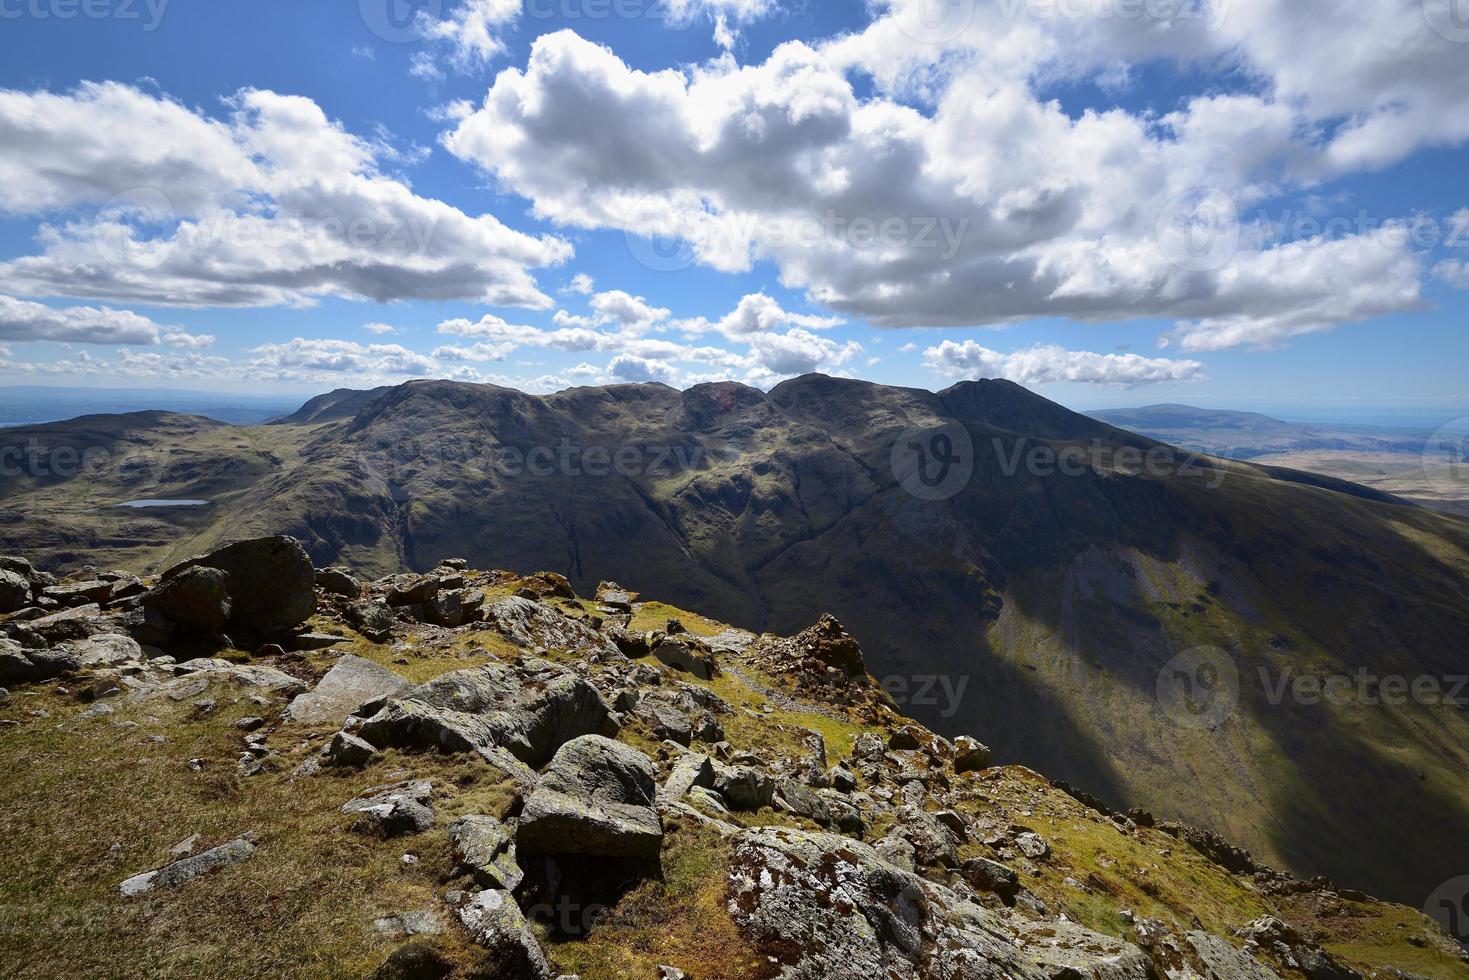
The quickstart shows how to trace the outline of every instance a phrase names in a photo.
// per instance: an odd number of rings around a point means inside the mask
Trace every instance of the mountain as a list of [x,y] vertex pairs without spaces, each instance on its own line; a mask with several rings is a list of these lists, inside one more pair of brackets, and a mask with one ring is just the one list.
[[1321,451],[1421,454],[1428,431],[1419,432],[1376,426],[1317,426],[1288,422],[1257,413],[1198,408],[1180,404],[1164,404],[1132,409],[1101,410],[1088,413],[1091,418],[1185,448],[1234,459],[1247,459],[1279,453]]
[[[1321,873],[1414,906],[1467,858],[1469,720],[1452,698],[1468,621],[1469,524],[1342,480],[1191,455],[1067,410],[1006,381],[966,382],[939,393],[809,375],[764,392],[728,382],[679,391],[655,384],[576,389],[541,398],[491,386],[426,381],[332,400],[354,410],[269,427],[237,428],[171,415],[35,427],[10,434],[40,447],[99,458],[84,479],[24,472],[3,483],[0,541],[55,568],[115,564],[158,569],[230,538],[282,532],[300,539],[318,564],[343,562],[376,575],[459,556],[524,572],[558,567],[584,592],[604,578],[748,630],[792,633],[829,611],[850,629],[904,710],[943,734],[975,733],[1003,760],[1032,766],[1117,806],[1140,806],[1216,830],[1300,875]],[[211,499],[210,508],[118,509],[136,498]],[[1400,679],[1439,689],[1434,704],[1389,695]]]
[[1137,809],[1124,813],[1022,766],[1000,766],[975,738],[945,739],[903,715],[868,670],[860,643],[830,615],[789,637],[758,636],[605,582],[584,598],[559,574],[475,570],[462,560],[365,583],[346,568],[317,569],[295,540],[245,539],[144,580],[122,571],[58,580],[9,555],[0,583],[0,707],[0,897],[7,912],[0,975],[535,980],[559,977],[727,980],[1160,980],[1458,980],[1469,973],[1469,955],[1444,929],[1455,924],[1324,879],[1301,880],[1272,869],[1220,836]]

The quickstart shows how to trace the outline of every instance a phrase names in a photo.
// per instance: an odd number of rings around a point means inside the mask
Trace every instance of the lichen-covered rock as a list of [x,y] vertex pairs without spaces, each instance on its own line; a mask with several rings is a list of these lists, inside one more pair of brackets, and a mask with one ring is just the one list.
[[600,736],[588,735],[569,741],[558,752],[522,810],[516,841],[524,851],[551,854],[575,854],[614,858],[657,859],[664,833],[656,808],[656,770],[646,755],[630,747]]
[[503,749],[529,767],[543,766],[565,742],[584,734],[615,734],[617,729],[610,707],[591,683],[546,661],[529,660],[519,668],[496,662],[446,675],[404,692],[363,724],[360,734],[375,746],[432,748],[450,752],[471,752],[493,748]]
[[575,653],[582,656],[597,653],[613,658],[619,658],[619,651],[610,639],[587,625],[545,605],[516,596],[495,602],[486,609],[485,618],[510,640],[525,649],[541,648]]
[[257,847],[249,839],[238,839],[199,854],[174,862],[159,869],[142,873],[129,878],[121,883],[120,890],[123,897],[132,897],[163,888],[172,888],[223,867],[243,861],[252,856]]
[[690,634],[684,634],[666,638],[652,646],[651,653],[659,662],[703,680],[707,680],[718,675],[717,661],[714,652]]
[[457,911],[460,920],[475,942],[488,952],[490,961],[479,969],[476,975],[489,980],[549,980],[554,975],[530,926],[510,893],[504,890],[490,889],[481,892]]
[[509,831],[498,819],[484,815],[471,815],[457,819],[448,827],[455,866],[453,874],[470,874],[481,887],[512,891],[519,886],[525,875],[517,863],[515,843]]
[[731,808],[738,811],[754,811],[770,806],[775,794],[775,782],[769,774],[755,767],[742,765],[736,766],[717,765],[714,788]]
[[434,812],[431,804],[432,784],[425,780],[412,780],[403,783],[371,789],[342,807],[342,812],[356,817],[352,825],[353,831],[376,834],[384,838],[420,833],[434,826]]
[[736,922],[774,962],[775,974],[783,980],[1006,980],[1049,980],[1058,976],[1096,980],[1147,980],[1151,965],[1136,947],[1073,926],[1035,935],[1033,942],[1018,945],[1016,932],[1005,920],[943,887],[889,864],[873,848],[840,836],[778,828],[747,830],[735,837],[729,880],[729,908]]
[[989,748],[972,737],[960,736],[955,739],[954,769],[957,774],[982,770],[989,767],[992,761],[992,754]]
[[295,698],[285,711],[286,720],[311,725],[327,723],[339,725],[360,706],[377,698],[396,696],[412,686],[405,678],[371,661],[352,655],[344,655],[312,690]]

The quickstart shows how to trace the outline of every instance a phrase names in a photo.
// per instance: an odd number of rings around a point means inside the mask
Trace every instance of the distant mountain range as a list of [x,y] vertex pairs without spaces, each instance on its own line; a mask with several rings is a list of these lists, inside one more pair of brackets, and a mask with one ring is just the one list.
[[[542,398],[492,386],[431,382],[322,396],[273,426],[239,427],[172,413],[119,414],[5,431],[0,447],[31,446],[33,461],[0,469],[0,545],[59,568],[89,564],[158,569],[229,538],[284,532],[301,539],[319,566],[340,560],[370,572],[431,568],[447,556],[524,571],[563,569],[589,595],[602,578],[747,629],[795,633],[829,610],[860,639],[874,673],[889,680],[903,709],[941,731],[982,736],[1002,761],[1023,762],[1105,798],[1211,826],[1281,866],[1351,882],[1416,906],[1459,865],[1469,833],[1469,713],[1449,702],[1381,698],[1384,678],[1427,678],[1445,686],[1463,672],[1463,638],[1469,634],[1469,523],[1342,480],[1249,463],[1204,459],[1066,409],[1006,381],[965,382],[939,393],[808,375],[767,392],[728,382],[679,391],[657,384],[574,389]],[[1300,685],[1365,676],[1345,700],[1302,694]],[[116,504],[135,499],[210,499],[214,507],[122,509]],[[1234,413],[1220,413],[1219,430],[1242,424]]]
[[1234,459],[1249,459],[1279,453],[1319,450],[1419,454],[1431,429],[1420,431],[1407,427],[1355,425],[1314,425],[1288,422],[1257,413],[1198,408],[1180,404],[1164,404],[1139,408],[1094,411],[1086,414],[1100,421],[1185,448]]
[[300,401],[289,396],[257,396],[226,393],[146,388],[135,389],[73,388],[36,385],[32,386],[0,386],[0,426],[30,425],[65,420],[87,415],[161,410],[201,416],[235,424],[257,424],[286,414],[296,409]]

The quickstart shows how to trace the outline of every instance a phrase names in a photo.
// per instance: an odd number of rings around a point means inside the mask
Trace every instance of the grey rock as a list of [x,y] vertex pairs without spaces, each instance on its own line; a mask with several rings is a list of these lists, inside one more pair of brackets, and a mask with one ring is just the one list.
[[703,680],[707,680],[718,675],[717,661],[714,652],[690,634],[684,633],[674,637],[670,637],[655,645],[652,650],[652,656],[660,662],[675,669],[683,671]]
[[777,781],[772,803],[778,808],[793,815],[810,820],[824,827],[831,827],[835,823],[832,811],[823,799],[813,790],[796,780],[784,778]]
[[386,838],[424,832],[434,824],[434,813],[431,806],[432,784],[425,780],[413,780],[402,783],[371,789],[342,807],[342,812],[356,817],[351,829],[361,833],[374,833]]
[[29,605],[31,596],[31,583],[27,577],[8,569],[0,569],[0,613],[13,613]]
[[395,582],[387,597],[387,603],[391,606],[404,606],[422,604],[437,593],[441,587],[438,576],[401,576]]
[[956,774],[987,769],[992,764],[992,753],[988,747],[969,736],[960,736],[955,739],[954,769]]
[[341,596],[352,599],[358,598],[362,593],[362,583],[346,569],[334,567],[326,569],[318,570],[315,574],[315,584],[328,594]]
[[237,839],[221,846],[175,862],[158,869],[130,877],[121,884],[120,890],[123,897],[131,897],[163,888],[173,888],[220,868],[246,860],[253,854],[257,847],[247,839]]
[[423,603],[424,618],[427,622],[448,628],[459,627],[464,621],[465,615],[460,593],[456,591],[442,591]]
[[1021,853],[1030,858],[1035,859],[1045,858],[1050,852],[1050,847],[1047,841],[1039,835],[1032,832],[1023,832],[1016,837],[1015,842]]
[[360,706],[377,698],[396,696],[412,686],[408,681],[392,671],[367,659],[348,654],[342,657],[312,690],[295,698],[284,712],[287,721],[313,725],[329,723],[339,725]]
[[365,740],[346,732],[338,732],[332,738],[322,756],[322,764],[336,768],[356,768],[366,765],[377,753],[377,749]]
[[370,639],[380,642],[389,637],[397,621],[394,612],[387,604],[380,602],[368,602],[352,606],[346,614],[347,621],[362,634]]
[[575,653],[584,656],[597,652],[609,658],[620,659],[620,652],[610,640],[587,625],[547,606],[521,597],[509,597],[487,607],[485,618],[510,640],[525,649],[541,648]]
[[475,942],[491,953],[491,966],[479,975],[491,980],[549,980],[554,975],[529,924],[508,891],[490,889],[481,892],[458,910],[460,920]]
[[543,766],[566,741],[585,734],[615,734],[617,728],[610,708],[592,683],[548,662],[532,660],[518,668],[496,662],[442,676],[426,684],[405,691],[363,724],[360,735],[377,746],[432,748],[452,752],[472,752],[499,747],[529,767]]
[[1016,943],[1024,923],[1015,924],[943,887],[888,863],[873,848],[840,836],[777,828],[746,830],[734,838],[729,909],[739,927],[775,960],[782,980],[918,980],[935,976],[953,980],[1047,980],[1058,978],[1098,980],[1145,980],[1151,965],[1138,948],[1067,924],[1044,923],[1060,938],[1051,941],[1039,927],[1033,940]]
[[212,634],[221,630],[230,617],[232,607],[229,592],[230,577],[228,572],[213,567],[193,566],[160,583],[158,587],[145,594],[142,601],[145,605],[155,609],[171,620],[183,626]]
[[682,756],[676,761],[670,774],[658,792],[658,799],[665,801],[676,801],[681,799],[696,787],[713,788],[715,776],[713,764],[708,756],[697,753],[689,753]]
[[111,582],[95,579],[90,579],[84,581],[70,582],[45,588],[41,593],[42,598],[51,600],[61,606],[69,608],[90,603],[106,603],[112,598],[113,586]]
[[233,635],[269,636],[287,632],[310,618],[316,612],[315,569],[300,543],[290,537],[278,536],[242,541],[190,560],[165,572],[163,583],[192,567],[203,566],[229,572],[229,591],[232,608],[227,627]]
[[601,736],[589,735],[571,740],[560,749],[522,810],[516,841],[524,851],[551,854],[575,854],[618,858],[657,859],[664,831],[654,805],[656,793],[655,768],[646,755],[630,747]]
[[1021,887],[1018,876],[1013,870],[998,862],[983,858],[965,860],[961,866],[961,875],[967,883],[977,890],[996,893],[1006,900],[1014,899]]
[[420,941],[406,944],[395,950],[370,976],[370,980],[442,980],[453,972],[453,965],[435,946],[427,942]]
[[731,809],[738,811],[753,811],[770,806],[774,798],[775,784],[771,776],[762,770],[751,766],[732,766],[716,765],[716,775],[714,787]]
[[455,866],[453,874],[470,874],[480,887],[512,891],[519,886],[525,875],[518,864],[515,843],[506,827],[493,817],[481,815],[460,817],[448,827]]

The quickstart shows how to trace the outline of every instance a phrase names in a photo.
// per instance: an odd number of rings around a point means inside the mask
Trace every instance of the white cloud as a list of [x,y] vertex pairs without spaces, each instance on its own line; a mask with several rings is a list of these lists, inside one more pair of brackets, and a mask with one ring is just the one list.
[[173,346],[193,350],[204,350],[212,347],[216,339],[214,335],[194,335],[181,330],[175,330],[164,334],[162,338],[163,342]]
[[652,307],[642,296],[633,296],[621,290],[612,290],[595,295],[589,303],[602,322],[617,322],[626,332],[643,333],[670,316],[670,310]]
[[627,382],[657,382],[670,383],[676,379],[677,373],[673,368],[659,361],[627,354],[622,354],[615,357],[608,365],[607,373],[617,380]]
[[[8,341],[51,341],[96,344],[158,344],[164,332],[168,331],[168,343],[180,343],[176,338],[190,336],[173,328],[164,328],[147,318],[130,311],[83,306],[56,309],[37,303],[0,295],[0,339]],[[190,338],[190,344],[206,339],[212,342],[212,338]]]
[[[748,271],[757,260],[774,261],[784,284],[805,289],[811,301],[883,326],[956,326],[1010,323],[1049,315],[1091,320],[1167,317],[1182,329],[1269,343],[1309,323],[1339,323],[1417,307],[1421,268],[1408,242],[1371,234],[1281,243],[1268,223],[1243,222],[1236,251],[1209,265],[1171,253],[1159,233],[1200,188],[1217,188],[1241,210],[1330,170],[1333,151],[1302,118],[1300,105],[1273,92],[1202,95],[1159,117],[1117,109],[1070,114],[1036,94],[1043,81],[1115,68],[1118,59],[1209,58],[1247,43],[1234,33],[1226,46],[1187,23],[1139,25],[1001,17],[986,4],[973,6],[976,20],[943,60],[885,18],[870,30],[817,49],[797,41],[780,46],[763,65],[739,66],[729,59],[682,71],[639,72],[606,49],[566,31],[537,38],[525,68],[502,71],[479,109],[443,136],[446,148],[532,201],[536,215],[570,226],[683,238],[698,262],[726,272]],[[859,95],[847,72],[869,72],[883,91],[927,94],[927,104]],[[1388,289],[1340,294],[1340,284],[1369,265],[1389,272]],[[1250,23],[1297,19],[1273,0],[1258,0]],[[1330,94],[1299,83],[1281,61],[1277,83],[1325,104]],[[904,3],[893,16],[915,17],[917,5]],[[1408,74],[1397,73],[1403,92],[1415,91]],[[1438,81],[1419,79],[1422,85],[1452,96]]]
[[391,325],[380,322],[368,322],[363,324],[363,329],[368,332],[375,335],[380,336],[392,334],[397,332],[396,328]]
[[1469,289],[1469,260],[1444,260],[1434,267],[1433,272],[1436,278],[1457,289]]
[[590,295],[594,290],[594,278],[584,273],[577,273],[570,281],[563,291],[569,293],[584,295]]
[[462,299],[498,305],[550,308],[551,300],[538,289],[529,269],[562,263],[573,251],[563,240],[513,231],[492,215],[471,216],[443,202],[421,196],[379,170],[379,158],[391,156],[380,139],[369,143],[346,132],[309,99],[250,89],[238,94],[229,122],[217,121],[129,86],[83,85],[71,94],[0,92],[0,208],[47,214],[58,209],[112,202],[92,214],[40,229],[41,254],[0,262],[0,286],[28,295],[64,295],[187,306],[311,305],[324,295],[377,301]]
[[691,333],[714,330],[733,340],[741,339],[753,334],[797,327],[809,330],[821,330],[836,327],[844,322],[842,318],[788,313],[774,299],[763,293],[745,295],[732,311],[713,324],[703,319],[679,321],[678,326]]
[[444,346],[434,349],[433,356],[441,361],[460,362],[478,362],[501,361],[517,346],[512,343],[503,344],[479,343],[474,345]]
[[506,49],[501,34],[520,17],[521,0],[461,0],[444,18],[436,20],[424,13],[419,13],[418,26],[424,39],[442,44],[447,50],[449,63],[459,72],[470,72],[486,65]]
[[255,368],[268,370],[283,378],[301,377],[302,373],[353,374],[368,376],[431,377],[437,373],[437,366],[433,360],[396,344],[377,344],[363,345],[351,341],[335,339],[307,339],[298,337],[284,343],[263,345],[251,351],[258,356],[251,362]]
[[969,340],[960,343],[945,341],[924,351],[925,364],[940,376],[956,379],[1001,378],[1027,385],[1059,383],[1084,383],[1128,388],[1162,382],[1189,382],[1203,379],[1204,366],[1197,361],[1145,358],[1135,354],[1105,354],[1067,350],[1057,345],[1043,345],[1005,355]]

